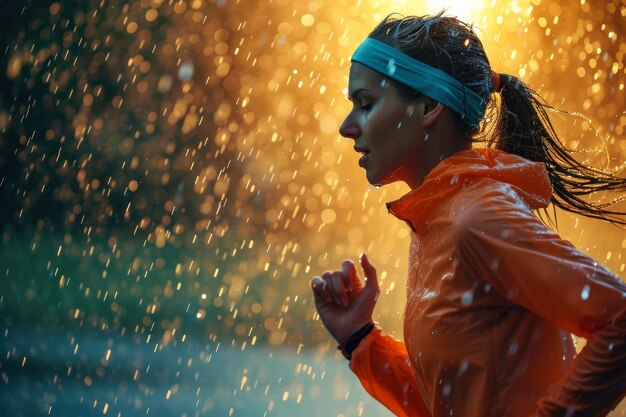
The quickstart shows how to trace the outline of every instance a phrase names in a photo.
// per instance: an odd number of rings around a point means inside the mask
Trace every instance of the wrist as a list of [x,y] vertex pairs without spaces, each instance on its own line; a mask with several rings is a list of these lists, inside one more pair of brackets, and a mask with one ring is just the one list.
[[342,355],[347,359],[350,360],[353,352],[358,346],[363,339],[376,327],[373,321],[369,322],[343,341],[336,348],[341,351]]

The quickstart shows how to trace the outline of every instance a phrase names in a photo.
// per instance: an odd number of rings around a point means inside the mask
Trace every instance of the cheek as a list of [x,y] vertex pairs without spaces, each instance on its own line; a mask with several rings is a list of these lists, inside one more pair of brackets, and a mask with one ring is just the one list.
[[383,141],[394,135],[403,128],[406,124],[403,119],[403,115],[393,111],[386,111],[384,109],[379,113],[370,117],[369,124],[369,131],[375,137],[371,138],[378,142]]

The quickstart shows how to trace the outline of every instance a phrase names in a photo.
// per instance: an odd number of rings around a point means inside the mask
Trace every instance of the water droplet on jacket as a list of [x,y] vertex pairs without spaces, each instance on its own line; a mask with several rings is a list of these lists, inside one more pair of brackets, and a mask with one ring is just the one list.
[[460,376],[466,372],[469,366],[469,362],[467,359],[463,359],[460,364],[458,372],[459,377]]
[[498,270],[500,261],[498,260],[500,259],[494,259],[491,263],[490,267],[494,272]]
[[583,300],[587,300],[589,297],[590,289],[589,285],[585,285],[581,293],[581,299]]
[[472,304],[473,300],[473,292],[471,291],[467,291],[462,295],[461,299],[461,303],[466,306]]

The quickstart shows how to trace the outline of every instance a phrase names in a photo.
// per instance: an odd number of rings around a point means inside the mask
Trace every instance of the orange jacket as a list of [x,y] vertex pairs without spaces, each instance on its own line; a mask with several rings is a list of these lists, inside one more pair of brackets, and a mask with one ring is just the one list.
[[[403,343],[382,334],[378,327],[364,339],[353,353],[350,366],[368,392],[398,416],[449,417],[603,416],[616,406],[626,391],[626,285],[616,276],[561,238],[534,216],[532,210],[547,207],[551,196],[551,187],[544,165],[495,150],[463,150],[443,161],[425,178],[423,185],[388,205],[391,213],[408,223],[412,227]],[[588,338],[587,345],[577,357],[570,333]]]

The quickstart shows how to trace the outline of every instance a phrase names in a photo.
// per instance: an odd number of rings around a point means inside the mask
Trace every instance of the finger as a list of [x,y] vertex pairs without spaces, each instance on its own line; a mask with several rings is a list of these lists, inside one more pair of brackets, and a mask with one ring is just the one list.
[[330,291],[333,296],[334,301],[339,305],[347,306],[349,304],[348,300],[347,291],[347,287],[344,280],[343,273],[340,271],[334,271],[332,274],[332,278],[329,282]]
[[345,260],[342,264],[342,274],[344,278],[344,281],[347,287],[348,291],[352,291],[355,286],[355,280],[359,281],[354,263],[350,260]]
[[318,304],[318,302],[325,301],[325,297],[324,297],[323,293],[325,290],[326,283],[325,282],[321,277],[317,276],[316,276],[311,279],[310,283],[312,288],[314,297],[316,304]]
[[333,302],[332,291],[331,293],[330,283],[332,279],[332,275],[331,272],[327,271],[322,274],[322,280],[324,281],[322,285],[322,293],[326,302],[330,303]]
[[370,287],[378,289],[378,284],[377,273],[375,268],[370,262],[366,254],[364,252],[360,257],[360,263],[366,278],[366,287]]
[[[332,298],[329,292],[328,288],[328,277],[331,275],[328,273],[321,276],[323,277],[315,276],[310,282],[313,290],[314,296],[314,300],[317,306],[321,306],[325,303],[329,303],[332,302]],[[327,279],[324,279],[325,276]]]

